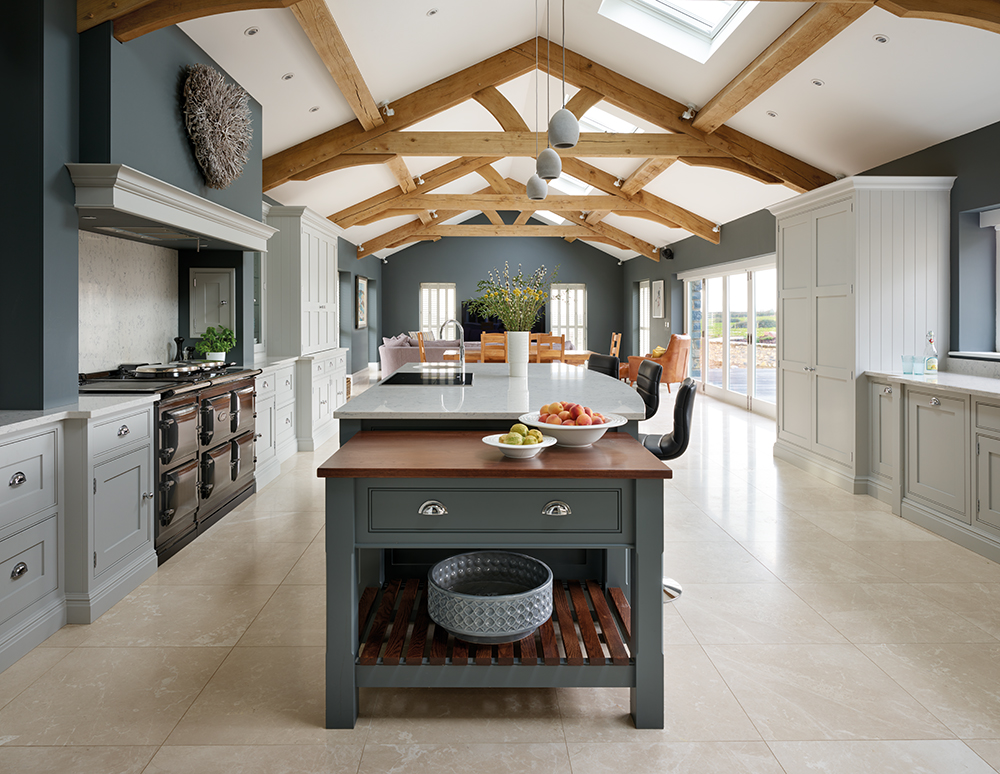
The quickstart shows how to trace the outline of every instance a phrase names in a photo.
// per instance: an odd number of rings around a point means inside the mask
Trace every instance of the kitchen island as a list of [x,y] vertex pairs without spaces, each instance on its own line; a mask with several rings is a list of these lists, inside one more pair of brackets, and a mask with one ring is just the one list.
[[[431,687],[630,687],[632,717],[637,728],[663,728],[662,592],[663,482],[672,472],[626,433],[608,433],[590,448],[553,447],[528,460],[506,459],[499,450],[482,444],[483,431],[359,431],[317,471],[326,480],[327,622],[327,727],[352,728],[356,724],[360,686]],[[435,553],[430,561],[481,548],[526,552],[549,563],[556,577],[552,619],[517,644],[469,645],[428,622],[425,590],[428,551]],[[610,560],[612,554],[628,556],[625,562]]]

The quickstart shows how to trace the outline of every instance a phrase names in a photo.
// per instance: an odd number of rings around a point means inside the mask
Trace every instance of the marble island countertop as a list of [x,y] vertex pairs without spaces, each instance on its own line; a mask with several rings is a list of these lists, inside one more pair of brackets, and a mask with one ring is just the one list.
[[[392,416],[410,419],[508,419],[530,411],[537,411],[543,404],[558,400],[577,402],[603,413],[617,414],[631,420],[643,420],[646,406],[636,391],[622,382],[582,367],[558,363],[529,365],[526,379],[513,379],[508,376],[508,365],[504,363],[466,364],[466,371],[474,374],[471,386],[413,386],[377,384],[354,397],[333,413],[337,419],[368,419]],[[422,367],[440,368],[441,364],[407,363],[398,370],[405,372],[419,372]]]
[[0,410],[0,436],[67,419],[88,419],[132,408],[141,408],[152,404],[157,398],[157,394],[126,394],[124,395],[81,395],[76,403],[42,410]]
[[904,374],[897,372],[868,371],[864,373],[869,377],[915,386],[934,386],[938,389],[964,393],[981,397],[1000,398],[1000,379],[939,371],[933,373],[921,375]]

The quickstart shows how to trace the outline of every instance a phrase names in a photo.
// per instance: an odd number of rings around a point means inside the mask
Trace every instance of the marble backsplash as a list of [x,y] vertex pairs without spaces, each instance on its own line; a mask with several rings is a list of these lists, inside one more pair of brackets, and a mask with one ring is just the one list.
[[125,362],[164,362],[173,358],[178,322],[178,255],[176,250],[88,232],[79,231],[79,372],[92,372],[109,368]]
[[978,376],[992,378],[1000,378],[1000,361],[994,360],[977,360],[953,357],[948,359],[946,369],[949,372],[972,376]]

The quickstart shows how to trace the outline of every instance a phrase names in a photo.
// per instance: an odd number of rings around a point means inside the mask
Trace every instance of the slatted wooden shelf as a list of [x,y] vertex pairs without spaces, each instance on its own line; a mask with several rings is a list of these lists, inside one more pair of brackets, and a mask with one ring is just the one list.
[[555,666],[634,666],[630,648],[631,634],[631,609],[620,588],[608,588],[606,592],[593,580],[556,581],[553,586],[553,616],[534,633],[518,642],[498,645],[483,645],[465,642],[435,624],[428,616],[426,590],[423,582],[412,579],[388,581],[384,586],[366,588],[359,601],[359,646],[357,664],[364,666],[492,666]]

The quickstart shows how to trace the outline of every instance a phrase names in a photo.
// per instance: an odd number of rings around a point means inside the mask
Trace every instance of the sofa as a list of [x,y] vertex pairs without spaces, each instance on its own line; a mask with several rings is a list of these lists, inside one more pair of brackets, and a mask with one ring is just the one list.
[[[419,348],[416,339],[404,333],[390,338],[383,338],[383,343],[379,348],[379,357],[381,376],[382,380],[400,368],[404,363],[419,362],[420,358]],[[441,340],[428,340],[426,333],[424,344],[427,362],[443,362],[445,350],[459,348],[459,339]],[[466,352],[473,350],[479,352],[480,342],[466,342]]]

